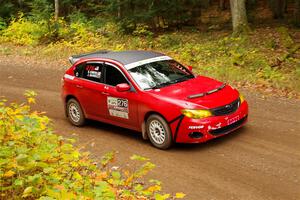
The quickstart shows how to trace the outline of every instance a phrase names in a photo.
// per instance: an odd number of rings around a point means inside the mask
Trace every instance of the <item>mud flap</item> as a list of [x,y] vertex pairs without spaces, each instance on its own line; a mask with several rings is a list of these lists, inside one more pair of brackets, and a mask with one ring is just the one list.
[[145,122],[143,122],[142,125],[142,136],[144,140],[148,140],[149,139],[148,136],[146,129]]

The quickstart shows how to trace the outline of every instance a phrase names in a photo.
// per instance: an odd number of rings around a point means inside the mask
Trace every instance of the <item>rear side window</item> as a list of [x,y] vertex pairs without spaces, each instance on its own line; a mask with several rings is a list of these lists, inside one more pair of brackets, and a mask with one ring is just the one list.
[[122,83],[127,83],[128,85],[128,82],[126,78],[124,76],[119,70],[112,66],[108,65],[106,65],[106,71],[105,69],[106,73],[106,79],[105,83],[108,85],[115,86]]
[[[90,64],[89,63],[82,66],[82,69],[79,68],[78,70],[78,74],[82,73],[81,74],[81,77],[88,80],[100,83],[104,82],[103,81],[103,64],[98,63],[94,63]],[[75,74],[76,76],[76,71]],[[80,71],[81,69],[81,73]]]
[[83,72],[84,68],[84,64],[80,64],[78,65],[77,65],[74,71],[74,75],[77,77],[82,77]]

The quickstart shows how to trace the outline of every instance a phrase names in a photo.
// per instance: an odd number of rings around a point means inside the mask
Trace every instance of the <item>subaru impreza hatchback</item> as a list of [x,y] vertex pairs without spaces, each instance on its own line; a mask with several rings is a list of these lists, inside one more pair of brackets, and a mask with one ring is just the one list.
[[244,98],[237,90],[226,84],[210,78],[193,74],[190,67],[187,68],[170,57],[160,53],[148,51],[99,51],[97,52],[73,56],[69,58],[72,65],[66,72],[63,78],[62,97],[65,107],[66,115],[71,123],[76,126],[83,126],[86,119],[91,119],[142,132],[143,139],[149,139],[154,146],[161,149],[167,149],[174,143],[200,143],[229,133],[245,124],[248,116],[248,105]]

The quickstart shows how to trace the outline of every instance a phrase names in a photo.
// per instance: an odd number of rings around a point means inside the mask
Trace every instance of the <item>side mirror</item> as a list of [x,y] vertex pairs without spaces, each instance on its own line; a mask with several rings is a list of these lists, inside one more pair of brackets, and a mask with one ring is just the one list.
[[193,67],[191,66],[186,67],[190,70],[188,71],[191,71],[192,73]]
[[129,87],[131,86],[126,83],[120,83],[122,84],[118,84],[116,87],[116,89],[118,92],[122,92],[129,91],[131,87]]

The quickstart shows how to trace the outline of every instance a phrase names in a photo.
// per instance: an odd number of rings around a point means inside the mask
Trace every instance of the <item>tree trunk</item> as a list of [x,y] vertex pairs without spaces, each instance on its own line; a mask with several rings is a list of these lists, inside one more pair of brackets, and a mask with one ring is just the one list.
[[55,14],[54,15],[55,21],[57,21],[59,16],[59,0],[55,0],[54,2],[55,8]]
[[300,0],[295,0],[295,4],[294,17],[294,22],[297,27],[300,27]]
[[219,6],[220,10],[226,10],[226,0],[219,0]]
[[122,11],[121,0],[117,0],[117,16],[120,20],[122,16]]
[[247,18],[248,22],[252,22],[255,21],[255,17],[257,13],[256,12],[257,2],[259,0],[246,0],[246,4]]
[[249,30],[247,18],[246,7],[246,0],[230,0],[231,11],[232,19],[233,30],[234,34],[238,34],[246,32]]
[[23,6],[23,1],[22,0],[18,0],[18,4],[21,9]]
[[198,5],[194,5],[190,10],[190,18],[187,23],[188,25],[195,26],[199,25],[200,20],[199,19],[201,16],[201,7]]
[[287,5],[287,1],[285,0],[269,0],[270,6],[272,10],[273,14],[273,18],[276,19],[283,19],[284,17],[285,10]]

